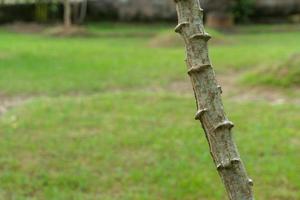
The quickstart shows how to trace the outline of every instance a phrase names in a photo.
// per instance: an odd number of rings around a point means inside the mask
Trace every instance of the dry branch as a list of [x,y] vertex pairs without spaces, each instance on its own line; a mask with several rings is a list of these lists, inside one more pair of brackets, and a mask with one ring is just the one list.
[[205,31],[203,24],[203,11],[200,6],[199,0],[175,0],[178,14],[178,24],[175,31],[181,34],[185,42],[186,46],[187,59],[186,60],[189,75],[193,86],[197,107],[197,111],[195,119],[200,120],[210,147],[210,151],[219,174],[225,186],[230,200],[253,200],[252,187],[253,183],[247,174],[235,144],[232,138],[232,134],[231,130],[234,126],[234,124],[228,120],[225,115],[221,98],[222,89],[217,83],[214,72],[209,57],[207,43],[211,36],[207,33]]

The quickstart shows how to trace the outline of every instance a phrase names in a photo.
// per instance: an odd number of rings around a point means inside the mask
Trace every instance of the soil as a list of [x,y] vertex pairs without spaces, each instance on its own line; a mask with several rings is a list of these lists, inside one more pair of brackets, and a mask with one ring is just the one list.
[[42,34],[50,36],[65,37],[89,37],[95,35],[91,33],[88,30],[83,27],[75,25],[67,29],[63,26],[61,25],[49,26],[41,24],[35,23],[31,23],[15,22],[17,23],[8,24],[3,26],[6,30],[17,33],[30,34]]
[[[238,82],[239,76],[242,74],[231,72],[233,73],[229,73],[217,75],[217,79],[222,87],[223,92],[223,96],[227,99],[237,102],[254,101],[261,101],[269,103],[273,105],[283,104],[284,103],[288,103],[300,105],[300,96],[291,97],[291,95],[286,95],[286,91],[273,87],[264,87],[260,86],[252,87],[241,86]],[[171,91],[177,93],[181,95],[187,95],[192,96],[193,92],[190,82],[188,78],[184,81],[177,81],[170,84],[165,90]],[[295,94],[300,94],[300,87],[297,87],[289,89]]]
[[14,23],[1,26],[5,29],[11,32],[17,33],[28,34],[40,34],[48,36],[61,37],[110,37],[114,38],[119,37],[135,37],[148,38],[153,37],[156,35],[153,33],[135,32],[123,33],[107,32],[106,34],[105,32],[101,33],[93,33],[89,31],[85,28],[81,26],[74,25],[71,27],[66,29],[63,25],[51,25],[51,26],[35,23],[27,23],[18,22]]
[[[241,86],[237,83],[237,79],[232,79],[232,77],[237,77],[237,74],[224,74],[217,77],[219,81],[220,85],[222,85],[223,95],[225,98],[235,102],[247,102],[251,101],[253,102],[257,101],[264,102],[268,103],[272,105],[278,105],[286,103],[300,105],[300,97],[298,96],[292,97],[288,95],[282,90],[276,88],[264,87],[248,87]],[[166,87],[162,88],[150,88],[148,92],[166,92],[166,91],[183,96],[193,97],[193,91],[189,80],[187,78],[186,80],[173,82]],[[0,117],[10,109],[15,107],[26,103],[35,97],[34,96],[20,97],[22,96],[11,97],[5,96],[0,94]],[[300,94],[300,87],[291,89],[296,94]],[[122,92],[122,89],[116,89],[117,92]],[[80,96],[84,94],[82,94],[75,94]],[[145,91],[142,88],[141,91]]]
[[10,97],[3,95],[0,94],[0,117],[10,109],[19,105],[21,105],[28,101],[31,98],[27,97]]
[[74,26],[67,28],[66,28],[63,26],[55,26],[50,28],[49,28],[44,31],[45,36],[46,35],[58,37],[91,37],[95,35],[91,33],[83,27],[78,26]]
[[0,60],[9,58],[11,56],[9,54],[4,52],[0,52]]
[[46,26],[44,25],[39,24],[35,23],[29,23],[15,22],[15,23],[4,25],[3,27],[9,31],[19,33],[31,34],[38,33],[42,33],[46,28]]

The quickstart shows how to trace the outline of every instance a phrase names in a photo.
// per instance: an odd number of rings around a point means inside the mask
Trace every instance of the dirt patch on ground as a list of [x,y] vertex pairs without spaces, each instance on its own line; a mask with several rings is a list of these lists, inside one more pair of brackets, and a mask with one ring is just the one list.
[[96,35],[89,32],[86,28],[79,26],[75,26],[75,25],[67,29],[63,26],[61,25],[49,26],[41,24],[35,23],[29,23],[15,22],[17,23],[8,24],[3,26],[4,28],[5,29],[11,32],[26,34],[39,34],[51,36],[62,37],[90,37]]
[[67,28],[66,28],[63,26],[54,26],[56,27],[47,28],[43,33],[50,36],[63,37],[92,37],[96,35],[94,34],[93,34],[86,29],[86,28],[78,26],[74,26]]
[[10,56],[9,54],[4,52],[0,52],[0,60],[10,58],[11,54]]
[[183,47],[184,43],[183,39],[178,35],[174,33],[170,34],[168,33],[164,33],[166,34],[161,34],[154,37],[148,42],[149,47],[155,48],[159,48],[164,47],[166,48],[171,47],[169,48],[176,47]]
[[[300,96],[288,95],[286,91],[278,88],[272,87],[265,87],[257,86],[249,87],[243,86],[238,83],[238,79],[243,74],[235,72],[230,73],[222,74],[217,75],[217,79],[219,83],[222,87],[223,92],[223,96],[226,98],[237,102],[262,101],[270,103],[274,105],[288,103],[296,104],[300,105]],[[192,87],[187,77],[186,80],[173,82],[166,87],[165,90],[173,92],[182,95],[192,96],[193,92]],[[300,87],[296,87],[294,88],[290,88],[289,91],[292,91],[293,94],[300,94]]]
[[29,23],[15,22],[17,23],[8,24],[3,26],[3,28],[11,32],[19,33],[24,34],[39,34],[48,36],[59,37],[105,37],[110,38],[123,37],[127,38],[134,37],[146,38],[150,38],[155,36],[155,33],[141,32],[106,32],[94,32],[90,31],[84,27],[82,26],[73,25],[73,26],[67,29],[62,25],[50,25],[52,26],[35,23]]
[[0,94],[0,117],[13,107],[21,105],[29,101],[31,99],[28,97],[8,97]]
[[[273,105],[278,105],[286,103],[288,103],[300,105],[300,97],[292,97],[287,95],[286,93],[279,89],[270,87],[261,87],[255,86],[257,87],[245,88],[240,88],[233,93],[233,95],[229,97],[236,101],[240,102],[247,101],[264,101],[272,104]],[[294,89],[295,93],[299,93],[300,92],[300,88],[296,88]]]
[[46,28],[46,26],[44,25],[39,24],[35,23],[27,23],[17,22],[15,23],[9,24],[2,26],[7,30],[13,32],[20,33],[31,34],[38,33],[42,33]]
[[150,38],[155,36],[155,33],[141,32],[129,32],[125,33],[121,32],[106,32],[106,33],[104,32],[100,33],[100,32],[94,35],[98,37],[113,38]]

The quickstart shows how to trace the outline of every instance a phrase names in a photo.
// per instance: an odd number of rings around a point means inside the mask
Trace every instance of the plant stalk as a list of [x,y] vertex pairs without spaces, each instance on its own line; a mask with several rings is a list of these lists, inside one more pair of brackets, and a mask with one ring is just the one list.
[[200,121],[203,128],[210,148],[210,152],[215,164],[217,170],[224,184],[230,200],[254,200],[252,192],[253,181],[248,176],[232,137],[232,129],[235,125],[228,120],[225,114],[221,97],[222,90],[215,77],[215,73],[210,62],[207,43],[211,36],[205,31],[203,23],[203,10],[200,6],[199,0],[175,0],[178,17],[178,24],[174,31],[181,34],[185,42],[186,47],[188,74],[191,80],[196,100],[197,108],[195,119]]

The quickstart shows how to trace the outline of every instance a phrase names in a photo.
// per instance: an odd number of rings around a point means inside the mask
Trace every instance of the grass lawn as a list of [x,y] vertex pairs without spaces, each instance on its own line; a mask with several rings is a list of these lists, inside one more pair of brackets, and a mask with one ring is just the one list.
[[[54,95],[70,93],[90,93],[107,91],[113,89],[125,89],[161,86],[186,78],[186,70],[184,62],[185,53],[183,48],[148,48],[149,39],[144,37],[107,37],[85,38],[56,38],[15,34],[0,31],[1,44],[0,49],[0,92],[6,95],[17,95],[39,94]],[[281,61],[294,53],[300,52],[300,32],[275,33],[243,34],[227,35],[223,37],[234,42],[226,45],[214,45],[211,49],[211,56],[217,72],[225,72],[229,70],[241,70],[250,69],[259,64],[270,64]],[[122,25],[119,31],[112,27],[113,32],[120,32],[124,29],[127,34],[129,30]],[[157,28],[158,32],[162,30],[161,25]],[[168,26],[165,30],[173,31]],[[146,28],[142,26],[140,32]],[[108,32],[106,27],[103,32]]]
[[[0,116],[0,199],[32,200],[39,199],[63,200],[67,199],[84,200],[159,200],[205,200],[226,199],[226,195],[211,159],[205,137],[199,123],[193,120],[195,109],[193,97],[189,90],[183,94],[178,92],[179,88],[169,90],[171,84],[182,82],[187,82],[183,48],[149,48],[149,36],[130,36],[131,26],[125,25],[118,27],[105,24],[103,31],[99,25],[90,25],[89,29],[94,32],[125,31],[128,37],[115,37],[63,38],[47,37],[39,35],[24,35],[0,30],[0,99],[24,98],[24,102],[17,105]],[[254,179],[256,199],[275,200],[300,200],[300,162],[299,158],[300,144],[300,105],[288,101],[278,104],[261,101],[243,100],[237,101],[225,95],[225,105],[229,118],[236,123],[234,135],[251,178]],[[233,42],[211,46],[211,57],[218,74],[244,73],[278,63],[300,51],[300,33],[296,31],[257,33],[255,27],[249,27],[249,34],[246,27],[240,34],[221,34],[217,36]],[[168,25],[153,25],[152,29],[142,26],[134,26],[142,33],[160,34],[170,29]]]

